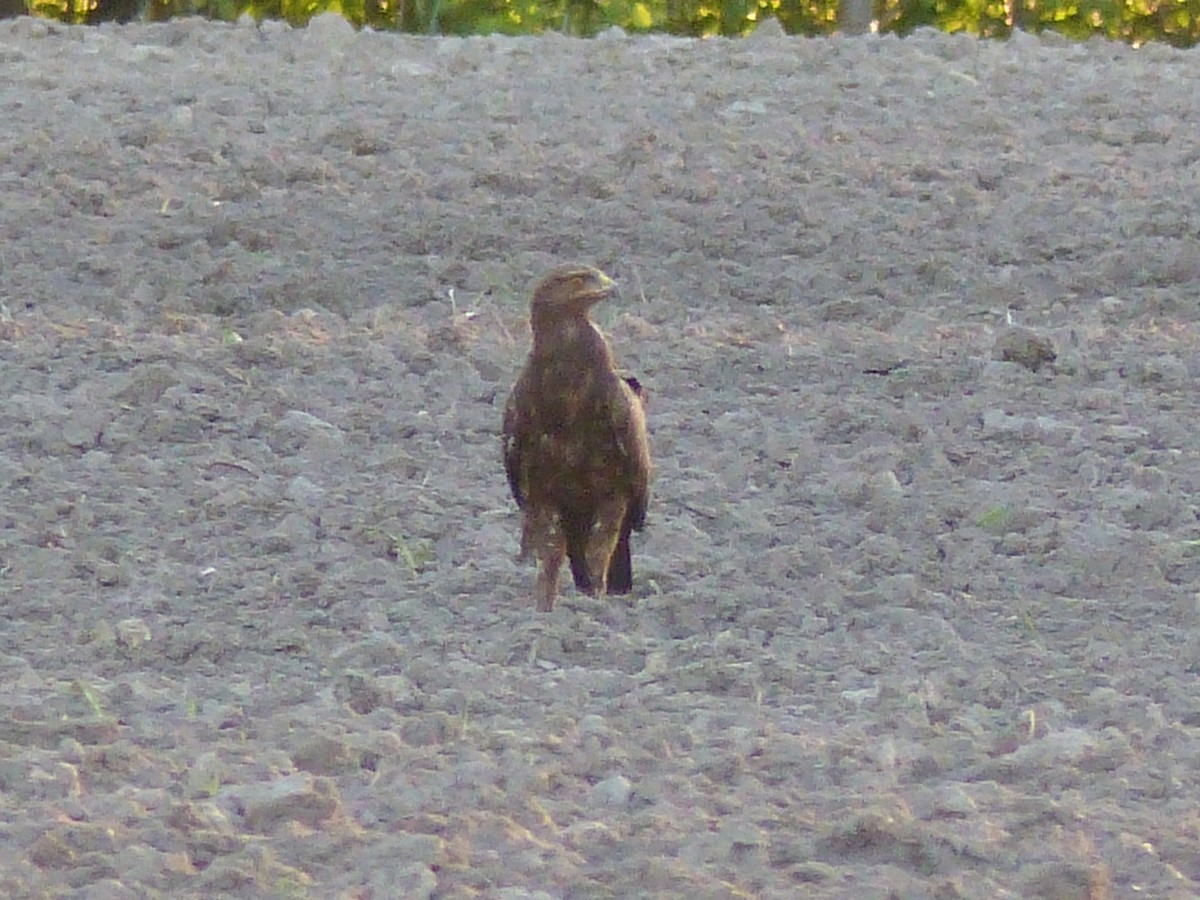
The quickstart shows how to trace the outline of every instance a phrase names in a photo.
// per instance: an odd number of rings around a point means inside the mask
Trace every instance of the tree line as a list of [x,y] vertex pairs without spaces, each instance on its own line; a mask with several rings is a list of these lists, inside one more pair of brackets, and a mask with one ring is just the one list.
[[661,32],[696,37],[749,35],[764,19],[776,18],[787,33],[814,36],[835,32],[872,30],[903,35],[923,26],[1002,39],[1017,29],[1035,33],[1050,29],[1075,39],[1099,37],[1140,45],[1152,40],[1188,48],[1200,41],[1200,0],[840,0],[668,0],[0,0],[0,16],[30,13],[67,22],[92,24],[104,21],[160,21],[183,15],[198,15],[230,22],[247,13],[257,19],[281,19],[299,27],[319,13],[335,10],[357,26],[410,33],[467,35],[495,33],[521,35],[555,31],[586,37],[616,25],[629,32]]

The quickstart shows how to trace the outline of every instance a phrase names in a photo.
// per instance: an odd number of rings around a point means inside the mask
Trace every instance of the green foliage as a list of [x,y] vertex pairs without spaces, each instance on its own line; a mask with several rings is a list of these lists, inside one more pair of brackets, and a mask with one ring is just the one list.
[[[359,27],[429,34],[539,34],[550,30],[585,37],[616,25],[631,33],[652,31],[699,37],[747,35],[765,18],[776,17],[787,32],[812,36],[836,31],[838,0],[28,0],[31,13],[74,23],[141,16],[158,21],[181,15],[198,15],[230,21],[248,13],[256,19],[277,18],[299,26],[318,13],[337,12]],[[1200,0],[873,0],[878,31],[906,34],[922,26],[1004,39],[1016,28],[1034,33],[1049,29],[1080,40],[1098,36],[1139,45],[1155,39],[1186,48],[1200,42]]]
[[1050,0],[1044,3],[1033,0],[884,0],[876,8],[881,30],[905,34],[919,27],[930,26],[951,32],[962,31],[986,37],[1009,37],[1015,28],[1035,33],[1045,30],[1053,30],[1072,38],[1082,40],[1098,36],[1139,45],[1151,40],[1161,40],[1183,48],[1200,42],[1200,0]]

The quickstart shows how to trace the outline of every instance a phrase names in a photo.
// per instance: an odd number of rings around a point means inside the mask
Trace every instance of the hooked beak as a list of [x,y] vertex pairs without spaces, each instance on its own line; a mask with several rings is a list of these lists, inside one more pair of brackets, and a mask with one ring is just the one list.
[[611,296],[620,296],[620,289],[617,282],[602,272],[596,272],[599,277],[600,285],[597,289],[588,292],[587,296],[590,304],[598,302]]

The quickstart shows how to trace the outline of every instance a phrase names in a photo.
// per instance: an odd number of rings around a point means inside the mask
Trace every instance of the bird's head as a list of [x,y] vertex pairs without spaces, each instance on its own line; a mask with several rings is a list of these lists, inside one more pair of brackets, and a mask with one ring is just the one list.
[[534,290],[531,306],[531,318],[535,326],[539,323],[583,316],[591,306],[616,292],[618,287],[614,281],[598,269],[589,266],[572,264],[558,267],[545,275]]

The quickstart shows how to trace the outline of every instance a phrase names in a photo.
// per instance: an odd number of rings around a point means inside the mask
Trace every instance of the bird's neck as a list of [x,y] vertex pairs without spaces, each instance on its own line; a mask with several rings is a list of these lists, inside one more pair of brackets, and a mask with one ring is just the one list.
[[606,339],[596,326],[584,316],[534,324],[532,354],[535,359],[556,363],[561,363],[569,367],[604,365],[611,368],[613,364],[612,354]]
[[572,347],[578,349],[579,345],[594,345],[598,343],[605,343],[603,336],[592,322],[585,317],[570,317],[533,323],[533,348],[535,353],[549,349]]

